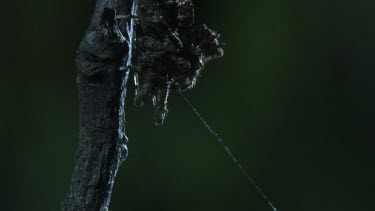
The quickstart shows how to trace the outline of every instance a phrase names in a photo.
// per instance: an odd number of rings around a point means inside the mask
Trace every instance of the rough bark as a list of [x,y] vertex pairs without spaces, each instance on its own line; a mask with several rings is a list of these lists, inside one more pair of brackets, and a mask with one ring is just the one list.
[[106,8],[110,8],[122,14],[129,14],[133,0],[97,0],[96,6],[89,26],[82,40],[77,53],[76,65],[78,70],[77,77],[77,81],[79,100],[79,139],[78,148],[75,155],[75,166],[69,191],[63,203],[62,210],[69,211],[94,211],[98,210],[103,211],[108,210],[111,195],[115,177],[118,169],[122,161],[126,158],[127,152],[126,144],[127,140],[125,135],[121,138],[118,132],[119,128],[119,116],[120,100],[122,93],[121,89],[125,72],[121,73],[118,69],[123,63],[123,59],[130,50],[123,37],[120,32],[126,32],[125,27],[125,20],[120,21],[119,24],[110,20],[114,20],[110,12],[106,15],[102,15]]

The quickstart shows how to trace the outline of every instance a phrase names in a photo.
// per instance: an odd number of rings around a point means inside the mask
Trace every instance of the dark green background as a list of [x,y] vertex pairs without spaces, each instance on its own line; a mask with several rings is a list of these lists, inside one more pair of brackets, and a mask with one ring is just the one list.
[[[216,128],[239,159],[281,211],[342,211],[375,210],[374,178],[375,68],[375,2],[368,0],[353,1],[325,0],[312,1],[244,0],[240,1],[220,0],[201,0],[197,6],[198,22],[204,22],[222,33],[222,40],[226,42],[225,57],[208,65],[195,89],[186,94],[211,124]],[[3,1],[1,3],[1,18],[0,133],[0,198],[1,210],[57,210],[66,193],[73,168],[73,158],[78,136],[78,106],[74,59],[76,49],[90,18],[95,0],[33,1]],[[145,210],[176,211],[246,211],[270,211],[270,208],[234,165],[213,137],[178,95],[171,96],[169,104],[169,115],[165,125],[155,127],[150,102],[141,109],[132,108],[130,92],[127,108],[127,134],[129,138],[129,157],[119,171],[110,207],[112,211],[141,211]]]

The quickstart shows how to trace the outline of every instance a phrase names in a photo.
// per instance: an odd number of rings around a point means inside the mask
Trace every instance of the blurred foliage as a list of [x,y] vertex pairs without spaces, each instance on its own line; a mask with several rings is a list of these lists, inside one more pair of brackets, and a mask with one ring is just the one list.
[[[374,199],[375,178],[374,163],[375,73],[375,26],[374,1],[365,0],[357,1],[268,1],[254,0],[250,1],[206,0],[197,2],[197,22],[203,22],[222,33],[222,40],[227,43],[224,58],[208,65],[195,89],[186,94],[211,124],[217,129],[241,161],[280,209],[290,211],[375,210]],[[78,103],[76,91],[74,58],[76,49],[89,21],[94,0],[40,1],[2,1],[1,30],[0,123],[1,171],[0,178],[1,210],[57,210],[66,193],[74,165],[73,156],[78,136]],[[161,210],[165,211],[242,210],[269,211],[269,207],[246,180],[189,108],[178,95],[172,96],[169,105],[169,114],[165,126],[154,126],[151,104],[147,104],[141,109],[135,109],[131,104],[133,95],[130,91],[127,109],[127,134],[130,140],[128,158],[119,171],[112,198],[111,211]]]

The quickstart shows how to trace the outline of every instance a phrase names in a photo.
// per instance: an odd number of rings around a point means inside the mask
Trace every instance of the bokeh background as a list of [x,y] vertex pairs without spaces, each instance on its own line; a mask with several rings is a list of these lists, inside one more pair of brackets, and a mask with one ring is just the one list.
[[[375,116],[375,12],[375,2],[368,0],[355,1],[323,0],[310,1],[244,0],[239,1],[221,0],[197,1],[197,22],[205,23],[222,33],[222,40],[226,42],[225,57],[208,65],[195,89],[186,94],[208,121],[221,135],[234,153],[281,211],[342,211],[375,210],[374,130]],[[78,104],[74,62],[75,52],[89,21],[95,0],[35,1],[11,1],[3,0],[0,7],[1,32],[0,119],[0,190],[1,210],[14,211],[38,210],[43,211],[59,210],[60,202],[66,194],[74,164],[73,158],[78,136]],[[141,110],[133,108],[129,99],[127,107],[127,131],[130,154],[118,173],[110,207],[111,211],[138,211],[149,210],[172,211],[246,210],[267,211],[271,209],[239,171],[180,96],[175,95],[170,98],[168,118],[164,126],[154,126],[151,103],[146,104]]]

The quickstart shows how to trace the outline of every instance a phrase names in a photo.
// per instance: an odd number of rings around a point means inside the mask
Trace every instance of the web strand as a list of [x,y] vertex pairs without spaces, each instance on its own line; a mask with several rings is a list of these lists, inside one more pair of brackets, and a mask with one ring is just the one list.
[[210,127],[203,117],[197,110],[196,108],[188,99],[182,92],[183,91],[179,90],[178,89],[179,93],[189,106],[194,112],[200,120],[210,132],[217,140],[237,166],[245,177],[249,180],[256,189],[257,191],[268,204],[274,211],[278,211],[277,210],[276,208],[268,197],[260,187],[245,169],[239,162],[236,157],[235,157],[227,146],[217,132]]

